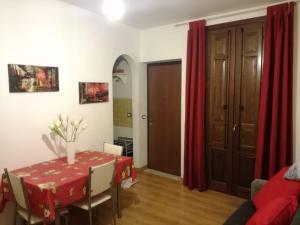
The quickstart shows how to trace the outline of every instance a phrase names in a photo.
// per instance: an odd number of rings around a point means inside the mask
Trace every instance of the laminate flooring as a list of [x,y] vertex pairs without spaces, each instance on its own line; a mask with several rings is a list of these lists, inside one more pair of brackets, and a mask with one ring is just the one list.
[[[138,181],[134,186],[129,189],[122,191],[122,218],[117,219],[117,225],[222,225],[223,223],[239,205],[246,200],[210,190],[204,192],[200,192],[196,190],[189,190],[180,183],[182,182],[143,172],[138,173]],[[93,210],[94,218],[94,225],[112,225],[111,216],[110,203],[108,202]],[[79,209],[71,208],[70,217],[70,225],[88,225],[88,213]]]

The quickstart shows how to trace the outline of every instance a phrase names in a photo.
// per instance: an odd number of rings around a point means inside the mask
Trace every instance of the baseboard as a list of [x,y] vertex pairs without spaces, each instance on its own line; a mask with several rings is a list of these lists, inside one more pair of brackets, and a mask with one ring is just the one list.
[[173,180],[182,182],[182,181],[181,177],[170,174],[155,170],[147,168],[143,170],[145,171],[144,172],[153,174],[159,176],[171,179]]

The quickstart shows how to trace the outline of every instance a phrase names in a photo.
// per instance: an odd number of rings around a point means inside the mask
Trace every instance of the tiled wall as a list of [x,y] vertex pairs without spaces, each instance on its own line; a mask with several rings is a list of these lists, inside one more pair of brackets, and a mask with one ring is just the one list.
[[114,98],[113,101],[113,112],[114,126],[128,127],[132,128],[132,116],[131,117],[128,117],[127,113],[131,113],[131,116],[132,114],[132,99],[122,98]]

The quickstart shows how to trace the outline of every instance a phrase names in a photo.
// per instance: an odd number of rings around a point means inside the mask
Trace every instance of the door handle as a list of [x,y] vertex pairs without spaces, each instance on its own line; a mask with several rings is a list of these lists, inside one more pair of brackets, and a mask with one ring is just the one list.
[[148,122],[149,126],[152,126],[153,125],[153,121],[151,117],[148,117]]
[[234,124],[233,129],[233,133],[235,133],[236,129],[237,131],[238,125],[236,124]]

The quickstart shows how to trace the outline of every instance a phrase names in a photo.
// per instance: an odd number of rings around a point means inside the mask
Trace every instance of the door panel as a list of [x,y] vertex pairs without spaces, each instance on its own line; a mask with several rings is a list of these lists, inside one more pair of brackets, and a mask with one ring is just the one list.
[[231,160],[228,159],[231,155],[231,148],[230,133],[228,133],[231,121],[230,111],[229,110],[231,103],[229,98],[231,89],[230,84],[232,65],[232,56],[233,50],[231,47],[231,34],[233,30],[231,28],[208,32],[208,44],[207,85],[206,89],[207,95],[206,107],[207,127],[207,143],[209,178],[209,186],[214,189],[219,191],[226,192],[231,185],[227,182],[231,179],[230,177],[231,173],[229,172]]
[[153,64],[148,66],[148,113],[149,117],[148,126],[148,167],[152,169],[180,176],[181,162],[181,103],[181,63],[177,62],[175,63]]
[[254,179],[254,170],[256,149],[257,129],[260,88],[262,57],[263,35],[263,23],[256,22],[239,26],[237,28],[237,44],[236,59],[235,105],[235,110],[234,114],[235,122],[239,126],[234,135],[234,147],[233,152],[234,160],[233,164],[234,178],[234,188],[233,192],[238,195],[244,197],[249,197],[251,181]]

